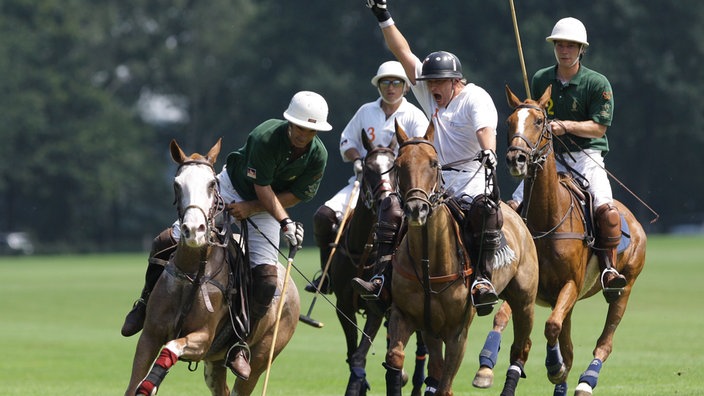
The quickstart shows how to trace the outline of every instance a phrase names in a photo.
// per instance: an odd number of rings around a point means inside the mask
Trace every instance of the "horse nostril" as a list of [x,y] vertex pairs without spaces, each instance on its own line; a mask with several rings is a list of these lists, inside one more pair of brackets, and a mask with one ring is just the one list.
[[519,163],[526,163],[527,159],[527,156],[524,154],[519,154],[516,159],[516,162]]

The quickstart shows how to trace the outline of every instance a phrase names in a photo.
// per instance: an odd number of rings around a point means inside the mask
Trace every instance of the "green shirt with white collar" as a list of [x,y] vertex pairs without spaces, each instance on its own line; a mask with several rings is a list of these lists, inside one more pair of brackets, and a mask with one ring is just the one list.
[[228,155],[227,160],[227,172],[235,189],[244,200],[257,200],[254,184],[262,186],[270,186],[275,193],[289,191],[302,201],[306,202],[312,199],[316,194],[322,179],[328,156],[327,151],[321,139],[317,136],[313,139],[305,153],[292,161],[292,151],[288,132],[289,122],[284,120],[270,119],[257,126],[249,135],[247,141],[244,146]]

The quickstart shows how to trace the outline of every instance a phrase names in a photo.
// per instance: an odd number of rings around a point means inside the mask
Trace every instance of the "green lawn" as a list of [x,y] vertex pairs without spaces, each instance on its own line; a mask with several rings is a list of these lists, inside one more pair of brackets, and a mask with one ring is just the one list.
[[[119,333],[123,318],[141,289],[146,254],[0,257],[0,342],[3,358],[0,362],[0,395],[53,395],[122,395],[128,380],[136,338],[122,338]],[[649,240],[646,266],[636,285],[626,314],[616,334],[614,352],[603,368],[595,395],[704,395],[704,343],[701,333],[704,328],[702,279],[704,275],[704,237],[675,238],[654,235]],[[300,324],[292,341],[273,366],[267,395],[342,395],[348,377],[343,338],[333,307],[320,297],[311,315],[326,324],[321,330]],[[575,346],[575,366],[570,376],[570,395],[579,376],[591,360],[591,352],[604,321],[606,305],[601,296],[578,303],[574,314],[573,335]],[[475,390],[470,384],[477,366],[477,354],[491,325],[491,317],[476,318],[472,325],[467,353],[454,385],[455,395],[499,395],[507,365],[510,333],[506,332],[496,371],[496,385],[490,390]],[[543,324],[549,310],[538,307],[532,340],[534,345],[526,370],[528,377],[519,383],[518,395],[552,395],[552,386],[545,376]],[[195,373],[189,372],[185,363],[179,363],[171,370],[160,390],[159,395],[208,395],[200,369]],[[368,378],[372,386],[370,394],[385,395],[383,367],[384,343],[382,337],[375,342],[374,354],[369,357]],[[316,248],[307,246],[296,257],[295,266],[308,277],[318,268]],[[302,312],[307,312],[312,295],[301,290],[305,282],[294,269],[294,278],[302,296]],[[260,383],[255,394],[262,394]],[[412,355],[414,345],[407,352]]]

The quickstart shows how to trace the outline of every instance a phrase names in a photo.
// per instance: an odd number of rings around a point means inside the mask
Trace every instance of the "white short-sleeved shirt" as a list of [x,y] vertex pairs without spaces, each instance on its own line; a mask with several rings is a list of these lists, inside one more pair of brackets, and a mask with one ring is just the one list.
[[[367,152],[362,143],[361,132],[362,128],[374,146],[389,146],[395,134],[395,124],[394,120],[398,120],[399,124],[409,137],[420,137],[425,135],[429,122],[423,111],[403,98],[400,106],[388,119],[381,107],[381,97],[375,101],[362,105],[348,123],[341,135],[340,142],[340,152],[344,160],[344,152],[351,148],[355,148],[362,156],[366,156]],[[324,204],[335,211],[340,220],[347,202],[351,200],[351,208],[356,207],[356,198],[351,196],[355,179],[353,174],[345,186]]]
[[[460,172],[449,171],[443,172],[448,192],[453,195],[458,196],[464,193],[472,197],[479,193],[484,192],[485,184],[484,172],[480,173],[482,177],[476,177],[480,166],[479,161],[471,161],[478,155],[481,150],[476,133],[480,129],[488,127],[496,131],[498,119],[498,114],[492,99],[484,89],[472,83],[467,84],[459,94],[451,100],[446,108],[439,108],[425,81],[416,81],[416,85],[411,87],[416,98],[426,114],[433,121],[435,128],[434,143],[442,166],[451,165],[453,169],[464,171]],[[422,63],[417,58],[416,63],[416,77],[421,75]]]
[[404,98],[397,111],[387,118],[381,107],[381,97],[375,101],[363,104],[348,123],[341,135],[340,142],[340,152],[343,156],[348,149],[355,148],[364,157],[367,152],[362,143],[361,133],[363,129],[374,146],[388,146],[394,137],[395,131],[395,124],[393,120],[397,120],[409,137],[416,137],[423,136],[427,129],[429,121],[423,112]]

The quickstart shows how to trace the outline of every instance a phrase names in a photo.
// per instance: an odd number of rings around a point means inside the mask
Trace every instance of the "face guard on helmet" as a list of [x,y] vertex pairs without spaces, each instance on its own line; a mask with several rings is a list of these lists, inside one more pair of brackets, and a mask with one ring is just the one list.
[[439,51],[429,54],[423,61],[421,74],[416,80],[444,79],[463,79],[461,63],[458,58],[452,53],[444,51]]

